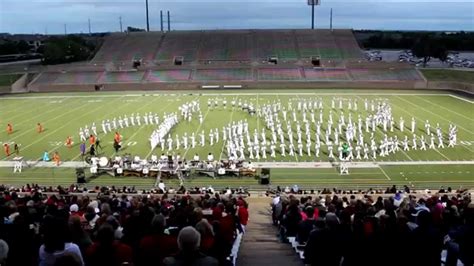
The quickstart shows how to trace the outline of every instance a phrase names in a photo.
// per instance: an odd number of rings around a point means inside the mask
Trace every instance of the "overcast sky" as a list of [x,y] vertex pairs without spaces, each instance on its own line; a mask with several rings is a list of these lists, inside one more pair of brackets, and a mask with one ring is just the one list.
[[[321,0],[322,4],[316,8],[316,25],[320,28],[328,28],[330,9],[334,9],[334,20],[333,24],[335,28],[410,30],[445,30],[450,31],[459,30],[474,31],[474,0],[416,0]],[[64,33],[64,24],[67,24],[67,33],[88,31],[88,18],[91,18],[92,32],[119,31],[119,19],[121,15],[124,26],[145,27],[144,8],[144,0],[0,0],[0,32],[21,33]],[[194,29],[238,29],[261,28],[307,28],[310,24],[311,9],[307,4],[307,0],[209,0],[150,0],[151,30],[159,30],[159,9],[169,10],[171,14],[171,26],[173,30]]]

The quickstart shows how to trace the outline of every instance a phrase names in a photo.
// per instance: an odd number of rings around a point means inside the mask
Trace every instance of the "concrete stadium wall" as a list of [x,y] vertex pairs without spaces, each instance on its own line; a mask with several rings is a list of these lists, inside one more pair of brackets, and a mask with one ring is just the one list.
[[[181,83],[173,82],[151,83],[125,83],[103,84],[102,91],[136,91],[185,90],[201,90],[203,85],[241,85],[245,89],[307,89],[340,88],[349,88],[353,89],[360,88],[385,89],[405,89],[426,88],[425,82],[415,82],[411,81],[401,82],[383,82],[379,81],[367,82],[357,82],[352,81],[342,82],[308,82],[304,81],[298,82],[270,81],[266,82],[244,81],[229,81],[227,82],[185,82]],[[36,86],[34,91],[43,92],[95,92],[95,85],[42,85]],[[238,89],[233,90],[238,91]]]
[[18,91],[18,92],[22,91],[27,87],[28,83],[28,74],[23,74],[20,78],[11,85],[11,91],[14,92]]
[[35,92],[93,92],[96,90],[95,89],[94,85],[81,84],[79,85],[69,85],[63,84],[65,85],[40,85],[32,87],[30,87],[30,91]]
[[474,84],[470,83],[456,82],[438,82],[430,81],[427,83],[427,87],[435,89],[441,89],[445,90],[445,89],[463,92],[471,95],[474,96]]

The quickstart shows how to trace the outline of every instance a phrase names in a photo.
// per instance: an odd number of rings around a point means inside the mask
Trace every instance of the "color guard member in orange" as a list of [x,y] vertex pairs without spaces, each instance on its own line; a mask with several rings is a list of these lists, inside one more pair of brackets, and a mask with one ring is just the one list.
[[60,157],[58,152],[56,150],[53,156],[53,160],[57,167],[58,165],[59,167],[60,161]]
[[121,141],[121,137],[122,138],[120,134],[117,132],[115,132],[114,141],[118,143],[122,142]]
[[42,133],[43,131],[43,125],[42,127],[41,123],[37,123],[37,131],[38,133]]
[[96,137],[95,136],[91,134],[89,138],[90,145],[95,145],[96,139]]
[[4,150],[5,154],[7,157],[10,156],[10,147],[8,143],[6,143],[2,146],[4,146]]
[[70,149],[72,146],[72,139],[69,135],[66,140],[66,146]]
[[7,134],[12,134],[13,132],[13,128],[12,124],[8,123],[7,125],[7,129],[5,130],[7,130]]

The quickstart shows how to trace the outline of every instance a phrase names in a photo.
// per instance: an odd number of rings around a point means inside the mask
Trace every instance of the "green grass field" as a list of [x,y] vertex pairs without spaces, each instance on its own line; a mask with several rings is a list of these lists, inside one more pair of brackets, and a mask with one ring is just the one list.
[[461,82],[474,83],[474,71],[463,71],[457,70],[435,69],[420,69],[423,74],[426,78],[427,80],[432,81],[448,81]]
[[[457,165],[456,161],[474,161],[474,110],[472,101],[458,96],[435,92],[413,91],[390,91],[376,92],[368,90],[295,90],[259,91],[241,90],[238,95],[229,91],[144,92],[108,93],[31,94],[18,96],[7,96],[0,98],[0,124],[4,127],[0,133],[0,143],[20,144],[20,153],[27,160],[38,160],[44,151],[59,152],[63,161],[80,161],[78,129],[95,122],[100,133],[102,120],[137,113],[153,112],[161,115],[165,112],[177,112],[180,105],[193,100],[199,101],[204,120],[201,125],[195,117],[191,122],[181,121],[172,131],[172,136],[195,133],[198,142],[198,132],[205,131],[206,137],[210,129],[221,128],[230,122],[248,119],[250,132],[263,129],[264,121],[239,110],[231,110],[230,101],[234,98],[258,105],[280,100],[285,107],[290,100],[296,108],[296,102],[302,99],[322,98],[324,102],[324,117],[328,117],[332,96],[341,97],[345,100],[358,100],[360,110],[351,112],[354,121],[359,114],[363,117],[368,114],[363,107],[364,99],[386,99],[391,105],[395,119],[403,115],[406,127],[410,126],[411,116],[417,119],[417,136],[424,134],[424,121],[428,119],[434,128],[438,122],[445,134],[450,123],[457,125],[459,146],[436,150],[400,152],[381,158],[377,157],[377,162],[415,162],[416,165],[382,165],[378,168],[350,169],[350,175],[340,176],[336,169],[272,169],[272,185],[284,185],[299,184],[306,187],[385,187],[392,184],[411,184],[418,187],[469,186],[474,182],[474,166],[471,162]],[[60,168],[25,168],[22,174],[13,174],[11,168],[0,168],[0,184],[12,184],[39,183],[44,185],[69,184],[75,181],[74,169]],[[143,158],[162,153],[159,147],[150,152],[149,138],[156,125],[145,125],[118,130],[123,137],[123,153],[137,154]],[[186,181],[188,186],[198,186],[212,184],[220,187],[229,185],[257,187],[254,179],[227,178],[214,180],[203,177]],[[140,187],[151,187],[156,180],[136,178],[116,178],[102,176],[90,182],[97,185],[136,185]],[[221,141],[213,146],[197,147],[193,149],[181,149],[177,152],[189,159],[197,152],[203,159],[208,152],[212,152],[217,159],[227,157],[221,135]],[[276,162],[328,162],[327,154],[323,154],[320,158],[306,155],[294,158],[277,156]],[[113,156],[113,134],[98,134],[104,147],[101,156]],[[208,109],[206,101],[210,98],[227,99],[228,108]],[[400,140],[407,134],[411,141],[411,133],[396,130],[388,136],[397,135]],[[75,142],[70,150],[65,145],[66,136],[72,136]],[[5,129],[7,123],[13,123],[14,133],[8,136]],[[36,125],[39,121],[44,125],[45,131],[40,134],[36,132]],[[379,127],[375,136],[379,139],[385,134]],[[1,161],[11,160],[13,156],[7,158],[2,152]],[[425,161],[438,161],[436,165],[426,165]],[[326,153],[326,147],[322,146],[322,153]],[[334,119],[339,111],[334,109]],[[177,181],[168,181],[173,185]],[[298,120],[303,116],[298,113]]]
[[0,86],[9,86],[11,85],[21,77],[21,74],[0,74]]

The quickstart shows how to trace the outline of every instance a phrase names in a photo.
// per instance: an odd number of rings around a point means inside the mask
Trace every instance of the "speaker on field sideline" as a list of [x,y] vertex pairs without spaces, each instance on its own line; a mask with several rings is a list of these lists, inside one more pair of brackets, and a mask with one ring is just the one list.
[[278,57],[276,56],[270,56],[268,59],[268,63],[276,65],[278,64]]
[[320,57],[318,56],[312,56],[311,58],[311,62],[314,67],[321,67]]
[[259,180],[259,184],[264,185],[269,185],[270,183],[270,169],[268,168],[262,168]]
[[83,184],[86,183],[85,173],[84,168],[76,168],[76,178],[77,182],[75,183],[79,184]]
[[175,56],[173,60],[173,64],[176,66],[180,66],[184,64],[184,57],[182,56]]

